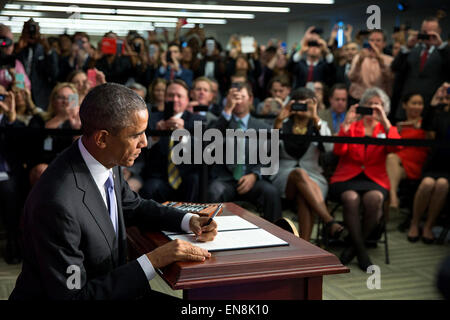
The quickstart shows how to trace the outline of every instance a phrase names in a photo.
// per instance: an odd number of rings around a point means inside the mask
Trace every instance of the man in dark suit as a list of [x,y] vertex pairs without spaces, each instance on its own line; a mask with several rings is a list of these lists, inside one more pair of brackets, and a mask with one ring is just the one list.
[[[441,29],[439,25],[439,20],[435,17],[431,17],[425,19],[422,23],[420,34],[428,36],[428,39],[418,39],[419,31],[411,31],[407,41],[406,46],[402,46],[400,51],[391,64],[391,68],[395,73],[397,78],[396,85],[396,92],[400,92],[400,95],[395,94],[391,104],[392,108],[391,112],[395,113],[396,119],[401,120],[405,120],[405,114],[403,109],[400,105],[401,99],[406,93],[412,92],[421,94],[424,100],[425,106],[427,106],[431,100],[433,95],[443,82],[450,81],[450,47],[447,42],[441,39]],[[423,111],[426,113],[427,109]]]
[[83,136],[54,160],[38,181],[30,193],[26,202],[22,224],[23,229],[24,259],[23,266],[10,299],[125,299],[148,298],[152,295],[148,281],[155,275],[155,269],[166,266],[176,261],[203,261],[210,255],[207,251],[182,241],[172,241],[132,261],[127,262],[125,225],[136,225],[145,230],[192,230],[203,241],[213,239],[216,233],[216,224],[205,226],[208,219],[163,206],[152,200],[144,200],[130,190],[118,166],[131,166],[147,143],[145,132],[148,120],[148,112],[144,101],[132,90],[118,84],[106,83],[93,89],[85,98],[80,108]]
[[311,33],[312,28],[309,28],[301,42],[302,42],[302,46],[300,50],[293,54],[288,67],[291,70],[294,77],[293,89],[305,86],[307,82],[315,82],[319,81],[331,86],[334,82],[336,72],[335,68],[333,55],[328,48],[326,42],[316,33]]
[[[280,196],[276,188],[261,175],[261,169],[262,165],[259,163],[253,164],[249,163],[249,145],[257,143],[256,141],[249,141],[247,138],[245,152],[238,151],[234,153],[239,156],[245,154],[244,165],[239,165],[237,161],[232,164],[218,164],[214,165],[211,171],[211,180],[208,190],[208,201],[213,202],[226,202],[238,200],[248,201],[254,204],[259,208],[262,208],[264,218],[270,221],[274,221],[281,217],[281,203]],[[227,103],[219,119],[210,127],[218,129],[225,135],[226,129],[241,129],[245,131],[248,129],[271,129],[266,123],[254,118],[250,114],[250,108],[253,103],[253,97],[251,87],[248,83],[243,83],[241,88],[231,88],[227,97]]]
[[[141,197],[154,199],[159,202],[163,202],[169,200],[192,202],[198,201],[199,187],[199,168],[193,165],[187,164],[180,164],[175,165],[171,160],[170,152],[177,143],[185,143],[185,141],[178,142],[172,141],[170,136],[164,136],[158,137],[154,136],[150,139],[150,145],[149,149],[145,151],[144,158],[145,164],[143,172],[144,185],[140,191]],[[164,130],[170,130],[185,129],[192,132],[194,128],[194,121],[202,122],[206,119],[199,115],[194,114],[186,110],[189,103],[189,90],[185,82],[179,79],[177,79],[168,84],[166,91],[166,102],[173,102],[173,115],[169,118],[165,120],[163,112],[152,113],[149,125],[149,129]]]

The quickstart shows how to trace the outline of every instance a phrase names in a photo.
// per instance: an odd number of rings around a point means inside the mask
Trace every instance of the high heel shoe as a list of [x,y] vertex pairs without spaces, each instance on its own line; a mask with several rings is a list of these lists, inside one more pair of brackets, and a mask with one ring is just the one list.
[[423,237],[422,235],[422,239],[423,243],[429,245],[434,243],[435,242],[435,238],[431,238]]
[[418,241],[420,239],[421,235],[422,232],[420,228],[419,227],[419,232],[417,236],[407,236],[407,240],[412,243],[414,243]]
[[366,254],[368,253],[357,254],[358,264],[359,266],[362,271],[367,272],[367,269],[373,264],[370,259],[370,257]]
[[342,264],[345,265],[349,264],[354,258],[356,255],[356,251],[353,246],[351,246],[344,249],[339,258]]

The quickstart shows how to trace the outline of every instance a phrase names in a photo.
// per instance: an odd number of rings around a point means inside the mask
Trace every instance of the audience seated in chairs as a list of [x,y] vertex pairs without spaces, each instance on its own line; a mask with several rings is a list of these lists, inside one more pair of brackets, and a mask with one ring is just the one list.
[[[270,182],[266,180],[266,176],[261,176],[261,163],[257,164],[253,164],[249,163],[249,143],[257,143],[246,138],[245,150],[237,150],[234,154],[245,157],[244,161],[245,165],[239,164],[235,161],[234,164],[215,164],[211,170],[211,178],[208,190],[208,202],[226,202],[243,200],[253,203],[257,208],[262,210],[263,217],[272,222],[281,217],[281,205],[280,196],[277,190]],[[250,108],[253,102],[253,97],[251,88],[248,83],[244,83],[242,87],[238,88],[231,88],[227,96],[227,103],[220,117],[212,127],[220,130],[224,136],[227,129],[241,129],[245,131],[248,129],[271,129],[263,122],[250,116]],[[226,158],[226,148],[225,148],[223,157]]]
[[[449,172],[450,154],[450,149],[438,145],[433,147],[424,165],[421,178],[422,179],[414,198],[413,207],[413,214],[407,237],[410,242],[416,242],[422,237],[423,242],[427,244],[433,244],[435,239],[432,230],[438,216],[446,203],[449,188],[450,170]],[[424,128],[429,131],[432,139],[448,143],[449,142],[450,118],[450,95],[446,89],[450,88],[450,83],[444,83],[437,91],[431,102],[430,112],[424,120]],[[420,221],[425,212],[427,212],[427,216],[422,231],[420,227]]]
[[[343,229],[330,215],[324,200],[328,190],[328,184],[322,173],[322,169],[319,165],[319,158],[320,152],[333,150],[333,145],[307,141],[303,143],[290,138],[280,141],[280,168],[277,174],[272,177],[272,183],[277,189],[282,191],[282,197],[296,202],[300,233],[302,238],[309,242],[316,214],[326,223],[325,236],[338,237]],[[317,99],[311,90],[304,88],[298,88],[292,94],[291,99],[280,113],[275,121],[274,129],[280,129],[285,134],[291,134],[313,136],[327,136],[331,134],[326,122],[321,120],[317,114]],[[291,106],[295,103],[307,104],[307,111],[293,111]]]
[[[187,164],[175,165],[172,161],[172,149],[179,143],[194,143],[192,138],[190,142],[186,142],[182,139],[178,143],[172,140],[170,136],[163,136],[159,137],[153,136],[148,141],[149,149],[144,155],[145,166],[142,173],[144,184],[140,192],[143,197],[149,199],[153,199],[159,202],[164,202],[170,200],[176,200],[190,202],[194,202],[198,200],[199,190],[199,173],[198,169],[195,165]],[[164,112],[160,113],[153,113],[151,117],[148,129],[159,130],[168,130],[185,129],[192,131],[194,127],[194,121],[203,121],[205,118],[187,111],[189,100],[189,89],[184,81],[177,79],[168,84],[166,92],[166,102],[173,102],[173,116],[167,119],[164,118]]]
[[[60,44],[40,33],[38,23],[31,19],[25,23],[19,39],[16,43],[10,29],[0,23],[0,35],[7,41],[1,46],[0,84],[14,93],[17,120],[12,123],[38,128],[79,129],[78,106],[69,107],[68,96],[77,92],[80,105],[92,86],[108,81],[126,84],[139,83],[148,89],[148,94],[139,86],[134,87],[149,104],[149,129],[193,128],[193,120],[205,120],[202,114],[195,114],[183,109],[192,98],[190,106],[209,105],[209,111],[206,115],[207,127],[237,129],[237,119],[247,120],[246,107],[255,112],[253,103],[258,106],[256,114],[273,116],[268,127],[250,116],[243,128],[273,128],[273,120],[289,100],[291,88],[314,87],[318,115],[322,122],[319,130],[302,118],[291,116],[279,127],[284,130],[297,126],[307,134],[326,134],[327,125],[333,135],[361,137],[365,135],[397,138],[396,131],[384,118],[381,107],[374,105],[376,120],[367,116],[354,122],[355,108],[346,116],[350,98],[347,91],[351,84],[351,93],[359,100],[365,89],[377,85],[392,94],[396,106],[406,91],[415,93],[407,97],[397,116],[391,112],[390,119],[403,121],[397,125],[402,138],[424,138],[424,130],[438,139],[445,139],[446,106],[430,107],[428,102],[440,84],[449,80],[449,45],[442,37],[438,19],[433,17],[423,20],[420,32],[428,34],[429,40],[418,40],[418,31],[401,29],[406,45],[400,47],[397,36],[395,59],[386,55],[384,36],[379,30],[372,31],[357,43],[351,38],[351,27],[345,31],[346,42],[340,54],[335,45],[338,27],[334,28],[327,42],[310,26],[298,45],[293,43],[291,51],[281,39],[270,40],[265,44],[255,44],[255,53],[243,53],[239,36],[232,36],[226,49],[214,38],[206,36],[207,29],[195,27],[182,36],[180,22],[172,40],[167,33],[149,32],[146,40],[133,31],[124,40],[111,31],[105,37],[123,41],[123,51],[105,55],[100,42],[94,47],[87,33],[77,32],[74,36],[60,35]],[[414,215],[407,237],[414,242],[421,237],[428,243],[434,242],[431,230],[448,196],[448,178],[444,160],[448,155],[444,149],[434,149],[420,172],[425,155],[422,148],[411,147],[397,148],[355,144],[336,144],[334,148],[341,158],[331,184],[328,197],[344,204],[345,221],[351,231],[353,246],[341,255],[345,263],[357,254],[362,267],[371,261],[360,245],[370,230],[377,222],[381,213],[379,209],[389,190],[391,207],[398,207],[397,191],[398,181],[414,179],[421,183],[414,201],[409,200]],[[312,212],[328,223],[325,236],[338,235],[341,229],[323,209],[323,200],[327,194],[323,176],[330,177],[338,161],[336,154],[320,151],[320,143],[306,143],[292,154],[291,141],[281,145],[282,164],[279,175],[274,178],[275,185],[280,184],[279,191],[296,200],[305,211],[300,211],[302,237],[309,240]],[[133,190],[156,200],[198,201],[198,171],[196,166],[176,166],[179,185],[175,188],[169,184],[168,160],[169,152],[169,137],[153,137],[132,168],[124,169],[124,175]],[[234,165],[218,165],[211,168],[210,201],[246,200],[256,204],[268,220],[274,221],[281,216],[281,205],[275,187],[259,174],[261,166],[245,165],[240,178],[233,177]],[[19,158],[26,162],[25,175],[34,183],[56,155],[73,142],[73,137],[35,134],[25,140],[20,150],[5,148],[0,151],[9,166]],[[174,100],[178,114],[167,120],[162,118],[166,100]],[[445,83],[437,92],[431,104],[448,103]],[[357,226],[357,207],[363,203],[365,220],[362,228]],[[374,100],[387,109],[387,99],[376,89]],[[97,71],[96,84],[89,83],[86,73],[89,67]],[[243,87],[228,93],[231,83],[251,83],[251,88]],[[195,75],[196,80],[189,95],[180,79],[186,80],[189,87]],[[358,53],[365,37],[369,37],[370,47]],[[416,116],[422,100],[422,128],[418,127],[421,118]],[[68,81],[76,87],[64,83],[55,87],[57,80],[65,81],[72,70]],[[323,92],[325,86],[333,87],[329,99]],[[420,219],[426,215],[426,221],[422,232]],[[167,81],[177,79],[168,91]],[[11,126],[6,121],[5,112],[1,126]],[[385,167],[381,163],[390,150]],[[30,185],[26,181],[23,185],[26,193]],[[300,188],[317,191],[313,195]],[[9,183],[15,174],[11,168]],[[330,108],[320,111],[329,102]],[[395,85],[391,82],[395,71]],[[226,105],[229,112],[222,113]],[[167,60],[170,51],[172,61]]]
[[[33,128],[62,129],[80,129],[81,125],[79,117],[79,107],[75,98],[72,102],[68,101],[78,93],[74,85],[70,83],[60,83],[54,87],[50,96],[50,102],[47,111],[35,115],[29,122],[29,127]],[[70,136],[51,136],[40,133],[30,138],[29,145],[29,156],[27,165],[30,171],[30,184],[32,185],[37,181],[48,165],[56,156],[59,153],[71,145],[75,138]]]
[[[406,179],[413,180],[417,180],[421,177],[422,168],[428,153],[428,148],[422,147],[405,147],[395,153],[388,154],[386,162],[386,169],[389,177],[390,185],[390,192],[389,201],[390,210],[398,212],[400,204],[397,194],[398,188],[401,180]],[[424,108],[424,102],[422,96],[416,93],[412,93],[407,95],[402,99],[405,112],[407,117],[405,121],[397,122],[396,126],[402,138],[407,139],[426,139],[426,132],[421,128],[422,122],[422,112]]]
[[[342,264],[349,264],[356,255],[360,268],[365,271],[372,264],[366,250],[364,242],[378,225],[383,214],[383,205],[389,194],[389,181],[386,169],[386,158],[388,153],[396,151],[398,147],[390,147],[374,145],[352,144],[334,144],[334,152],[340,157],[338,165],[330,181],[329,199],[343,203],[344,222],[349,231],[352,245],[344,250],[340,257]],[[355,112],[358,105],[352,105],[347,113],[338,135],[344,137],[374,137],[396,139],[400,138],[397,128],[392,126],[387,117],[390,105],[388,96],[380,88],[370,88],[365,91],[359,104],[373,109],[373,114],[361,116]],[[363,211],[362,226],[359,213],[361,203]]]

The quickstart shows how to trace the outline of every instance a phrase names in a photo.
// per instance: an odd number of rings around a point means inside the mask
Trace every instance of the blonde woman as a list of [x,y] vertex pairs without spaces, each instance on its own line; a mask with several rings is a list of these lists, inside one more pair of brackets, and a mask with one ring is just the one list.
[[32,117],[37,114],[44,111],[41,108],[37,107],[32,100],[31,94],[30,90],[26,88],[22,89],[15,86],[13,86],[12,91],[15,97],[16,107],[17,119],[21,121],[26,125],[28,125]]
[[[50,95],[50,102],[47,111],[36,114],[29,122],[29,127],[34,128],[61,129],[81,129],[81,123],[79,117],[79,110],[78,95],[76,87],[70,83],[66,82],[57,84],[53,89]],[[28,168],[30,168],[30,182],[32,186],[45,170],[50,162],[62,151],[71,144],[73,140],[73,136],[51,136],[37,132],[30,141],[31,156],[28,163]]]

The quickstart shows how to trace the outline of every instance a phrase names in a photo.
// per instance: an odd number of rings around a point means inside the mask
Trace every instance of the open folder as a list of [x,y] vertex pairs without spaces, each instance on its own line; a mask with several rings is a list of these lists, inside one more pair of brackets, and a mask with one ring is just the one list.
[[205,242],[196,241],[194,233],[179,233],[163,231],[164,234],[172,240],[178,239],[186,241],[211,252],[216,251],[221,251],[243,249],[267,247],[280,246],[288,246],[287,242],[281,239],[238,216],[219,216],[214,219],[218,226],[218,233],[213,241]]

